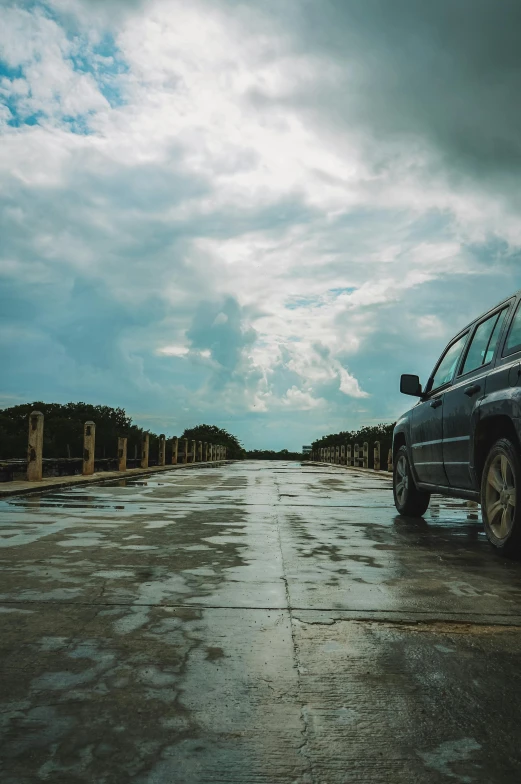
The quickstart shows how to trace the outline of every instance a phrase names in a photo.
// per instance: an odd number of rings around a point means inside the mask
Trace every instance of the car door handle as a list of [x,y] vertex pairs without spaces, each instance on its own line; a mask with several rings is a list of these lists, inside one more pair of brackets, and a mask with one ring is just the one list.
[[481,389],[480,385],[476,384],[469,387],[464,390],[464,394],[470,397],[478,393]]
[[433,408],[437,408],[442,405],[442,398],[440,397],[431,401],[430,406]]

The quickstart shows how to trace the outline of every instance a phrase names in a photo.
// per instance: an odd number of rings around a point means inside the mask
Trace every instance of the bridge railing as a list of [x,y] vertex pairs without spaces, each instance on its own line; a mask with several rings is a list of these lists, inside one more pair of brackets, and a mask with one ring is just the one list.
[[375,441],[371,445],[367,442],[360,443],[349,443],[318,448],[311,451],[311,460],[315,462],[348,467],[368,469],[370,468],[376,471],[382,471],[393,472],[392,449],[385,450],[380,441]]
[[28,481],[41,481],[44,475],[55,476],[80,474],[88,476],[100,471],[113,471],[124,472],[129,468],[138,468],[145,469],[156,466],[163,467],[167,465],[168,454],[168,465],[221,462],[227,459],[227,448],[222,445],[173,437],[167,440],[163,433],[157,439],[157,454],[150,456],[150,438],[148,432],[142,431],[140,446],[133,459],[127,456],[128,438],[123,436],[117,438],[117,457],[97,458],[95,454],[96,426],[93,421],[85,421],[83,431],[83,452],[81,457],[45,458],[43,453],[44,415],[38,411],[33,411],[29,417],[28,443],[26,459],[0,460],[0,481],[10,481],[17,477],[26,476]]

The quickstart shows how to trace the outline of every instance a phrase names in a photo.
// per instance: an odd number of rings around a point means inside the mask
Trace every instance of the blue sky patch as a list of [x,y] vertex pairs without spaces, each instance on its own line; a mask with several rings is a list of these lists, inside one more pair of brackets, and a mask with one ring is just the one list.
[[3,77],[8,79],[11,81],[15,79],[23,78],[23,70],[21,66],[14,67],[10,67],[5,61],[0,58],[0,82]]

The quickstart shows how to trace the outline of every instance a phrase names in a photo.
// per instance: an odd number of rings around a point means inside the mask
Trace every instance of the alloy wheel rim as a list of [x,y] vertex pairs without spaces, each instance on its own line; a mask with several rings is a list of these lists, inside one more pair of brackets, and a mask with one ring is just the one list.
[[501,454],[495,457],[490,466],[487,475],[485,501],[488,524],[495,537],[501,540],[507,539],[512,530],[515,518],[516,504],[516,488],[514,472],[507,455]]
[[408,471],[407,458],[403,455],[401,455],[397,463],[396,470],[396,482],[395,486],[396,496],[399,504],[403,505],[406,501],[408,489]]

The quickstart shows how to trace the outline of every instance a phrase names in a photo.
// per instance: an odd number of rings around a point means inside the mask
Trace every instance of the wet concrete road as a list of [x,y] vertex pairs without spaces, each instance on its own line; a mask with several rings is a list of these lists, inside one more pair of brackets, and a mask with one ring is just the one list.
[[0,656],[0,781],[4,784],[28,784],[36,781],[158,784],[174,782],[270,783],[409,782],[520,782],[521,776],[521,565],[499,559],[487,544],[475,514],[459,502],[434,501],[424,521],[408,521],[395,515],[388,479],[336,468],[248,462],[156,476],[125,482],[0,501]]

